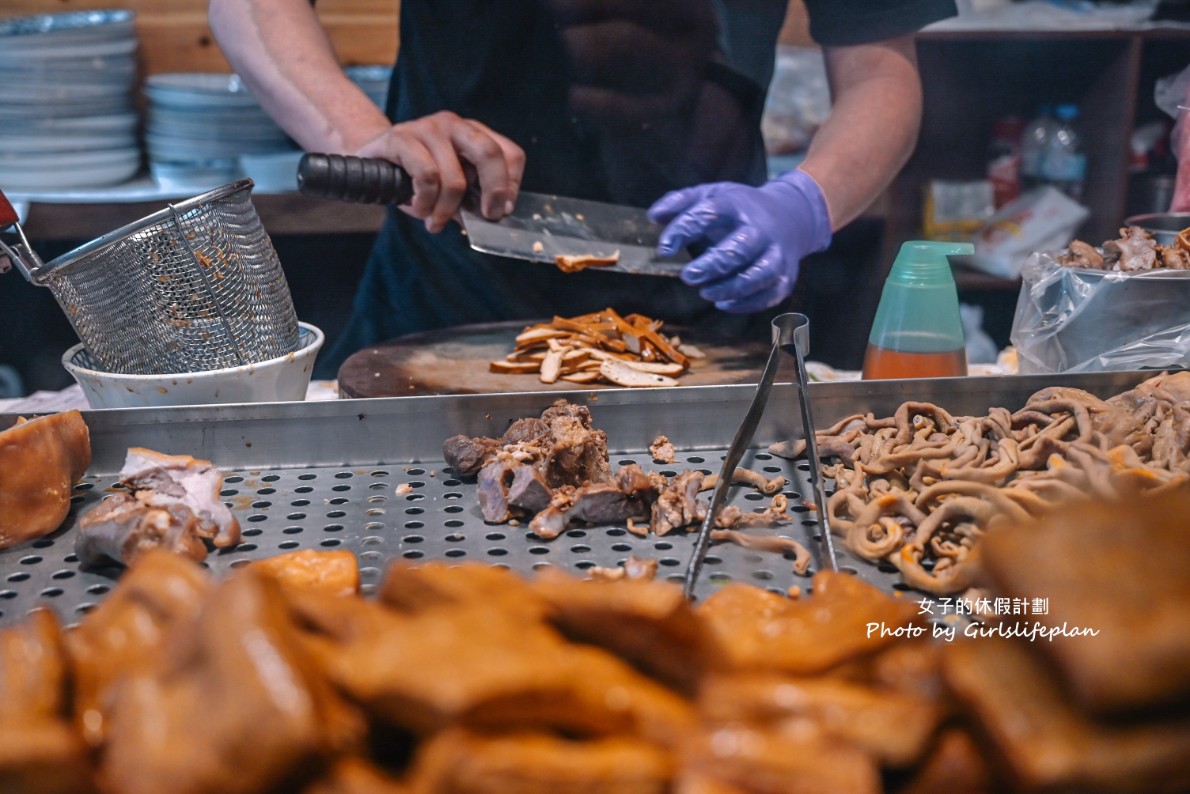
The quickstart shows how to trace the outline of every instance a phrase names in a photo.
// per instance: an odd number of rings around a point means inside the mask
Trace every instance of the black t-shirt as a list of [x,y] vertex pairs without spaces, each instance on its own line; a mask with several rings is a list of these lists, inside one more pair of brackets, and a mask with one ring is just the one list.
[[810,23],[810,35],[814,41],[824,46],[841,46],[862,44],[903,35],[914,32],[931,23],[955,15],[957,11],[953,0],[848,0],[804,0]]
[[[668,190],[710,181],[731,180],[759,184],[767,176],[760,123],[765,93],[772,75],[777,38],[788,6],[786,0],[510,0],[494,3],[487,0],[402,0],[399,57],[389,103],[390,116],[401,122],[445,109],[481,121],[518,143],[527,153],[524,189],[646,206]],[[912,32],[927,23],[954,13],[953,0],[916,0],[901,2],[811,0],[807,5],[815,38],[823,44],[850,44]]]
[[[388,100],[389,117],[402,122],[445,110],[479,120],[519,144],[527,152],[523,189],[646,207],[669,190],[723,179],[760,185],[768,175],[759,124],[788,0],[401,0],[400,51]],[[412,332],[461,324],[579,314],[612,306],[623,313],[641,312],[675,324],[715,328],[736,335],[768,335],[766,318],[723,314],[678,280],[593,272],[563,274],[551,266],[492,257],[471,250],[455,225],[436,235],[427,234],[420,223],[394,210],[378,238],[356,298],[356,309],[342,337],[319,361],[320,377],[332,376],[343,358],[364,346]],[[811,29],[823,44],[845,44],[903,34],[954,13],[953,0],[897,2],[810,0]]]

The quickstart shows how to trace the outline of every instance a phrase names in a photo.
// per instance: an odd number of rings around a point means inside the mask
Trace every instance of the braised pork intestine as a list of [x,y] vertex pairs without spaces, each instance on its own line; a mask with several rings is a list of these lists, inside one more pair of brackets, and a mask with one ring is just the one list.
[[[837,461],[822,470],[837,484],[826,505],[830,526],[856,555],[896,566],[907,584],[935,594],[960,593],[971,585],[976,569],[978,540],[994,524],[1039,514],[1061,500],[1088,494],[1112,499],[1137,490],[1162,491],[1190,483],[1190,371],[1153,377],[1131,390],[1105,400],[1076,388],[1058,387],[1039,390],[1015,413],[997,406],[981,417],[956,417],[931,402],[905,402],[892,417],[854,414],[815,434],[821,456]],[[788,458],[804,454],[804,444],[777,444],[769,451]]]

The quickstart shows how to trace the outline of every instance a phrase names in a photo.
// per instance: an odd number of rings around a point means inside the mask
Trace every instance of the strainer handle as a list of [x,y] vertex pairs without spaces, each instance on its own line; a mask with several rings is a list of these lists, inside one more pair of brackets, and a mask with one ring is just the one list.
[[19,217],[15,209],[6,197],[1,189],[0,192],[0,231],[19,222]]
[[19,222],[19,217],[14,207],[4,194],[0,190],[0,232],[12,225],[14,227],[19,241],[14,245],[9,245],[0,240],[0,273],[5,273],[14,262],[28,280],[33,281],[33,275],[43,264],[28,242]]
[[402,167],[386,160],[331,154],[305,153],[300,160],[297,177],[300,193],[316,197],[361,203],[405,205],[411,201],[413,194],[412,180]]

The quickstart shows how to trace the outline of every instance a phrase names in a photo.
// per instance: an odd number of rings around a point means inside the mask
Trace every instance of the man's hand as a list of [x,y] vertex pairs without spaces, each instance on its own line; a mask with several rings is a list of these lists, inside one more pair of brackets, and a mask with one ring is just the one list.
[[657,223],[669,223],[660,238],[659,251],[668,255],[691,243],[708,242],[713,245],[684,268],[680,276],[688,284],[700,287],[700,295],[725,311],[740,313],[757,312],[776,305],[788,296],[795,285],[801,258],[826,248],[831,241],[831,220],[826,201],[816,181],[802,170],[790,171],[758,188],[735,183],[711,183],[668,193],[650,207],[649,216]]
[[403,210],[414,217],[424,220],[427,231],[438,232],[456,215],[472,179],[477,179],[481,193],[479,210],[487,219],[496,220],[512,212],[524,171],[525,154],[517,144],[478,121],[462,118],[451,112],[443,111],[429,116],[398,124],[364,144],[356,154],[363,157],[383,158],[402,165],[411,177],[414,188],[413,200]]

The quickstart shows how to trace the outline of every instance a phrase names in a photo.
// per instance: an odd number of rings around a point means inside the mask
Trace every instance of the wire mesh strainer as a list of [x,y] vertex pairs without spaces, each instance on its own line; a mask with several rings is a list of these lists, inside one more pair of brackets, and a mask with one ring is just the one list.
[[[253,182],[248,178],[183,201],[103,236],[43,265],[16,224],[20,242],[11,246],[0,242],[0,251],[8,255],[32,284],[48,286],[99,368],[121,374],[164,374],[196,372],[239,366],[282,356],[298,349],[300,330],[290,293],[278,257],[249,197]],[[0,209],[7,208],[11,218],[0,211],[0,229],[17,221],[6,201],[0,200]]]

